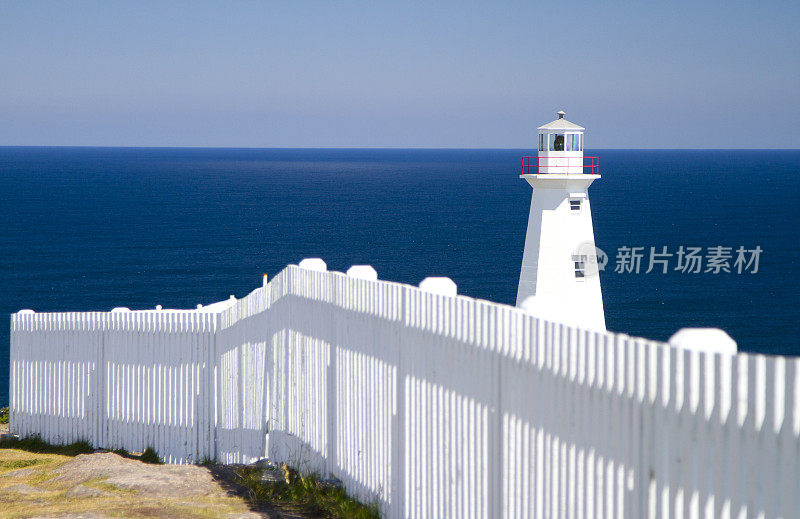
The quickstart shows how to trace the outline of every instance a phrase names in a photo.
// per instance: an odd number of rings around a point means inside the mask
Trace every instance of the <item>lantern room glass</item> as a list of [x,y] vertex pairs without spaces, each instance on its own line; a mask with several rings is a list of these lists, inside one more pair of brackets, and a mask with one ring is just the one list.
[[582,151],[582,134],[566,134],[566,144],[565,151]]
[[539,151],[567,151],[572,152],[583,151],[583,133],[560,133],[556,134],[550,133],[539,133]]

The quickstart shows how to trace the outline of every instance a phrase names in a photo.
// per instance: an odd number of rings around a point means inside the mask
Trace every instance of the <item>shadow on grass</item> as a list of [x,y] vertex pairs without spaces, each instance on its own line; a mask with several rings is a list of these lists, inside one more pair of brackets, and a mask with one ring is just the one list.
[[[105,451],[93,448],[87,441],[79,441],[65,445],[54,445],[44,441],[35,436],[23,438],[3,438],[0,442],[0,449],[13,449],[42,454],[54,454],[68,456],[76,456],[82,454],[87,454]],[[148,447],[142,454],[131,453],[124,449],[118,449],[110,451],[123,457],[140,461],[151,464],[163,464],[163,462],[154,449]]]
[[139,461],[150,464],[164,464],[163,460],[158,455],[152,447],[147,447],[144,452],[139,454],[130,452],[125,449],[115,449],[110,451],[122,457]]
[[214,478],[229,492],[247,500],[254,512],[265,512],[272,517],[278,516],[284,518],[373,519],[381,518],[377,503],[363,504],[348,496],[342,487],[321,480],[317,474],[301,475],[295,470],[283,464],[280,468],[275,467],[207,465]]
[[[376,519],[381,517],[377,503],[363,504],[350,497],[340,485],[322,480],[315,474],[302,475],[294,469],[282,464],[281,468],[235,465],[218,465],[205,460],[200,464],[207,467],[214,478],[230,495],[238,496],[247,501],[252,511],[269,514],[268,516],[288,519],[317,518],[342,519]],[[14,449],[33,453],[72,456],[97,452],[87,441],[80,441],[65,445],[52,445],[35,436],[24,438],[3,438],[0,442],[0,449]],[[141,454],[131,453],[123,449],[111,450],[118,455],[148,463],[163,463],[153,448],[148,448]]]
[[34,453],[47,454],[56,454],[68,456],[73,456],[95,452],[92,447],[87,441],[80,441],[65,445],[53,445],[46,442],[37,437],[22,438],[24,439],[10,438],[5,438],[0,441],[0,449],[16,449]]

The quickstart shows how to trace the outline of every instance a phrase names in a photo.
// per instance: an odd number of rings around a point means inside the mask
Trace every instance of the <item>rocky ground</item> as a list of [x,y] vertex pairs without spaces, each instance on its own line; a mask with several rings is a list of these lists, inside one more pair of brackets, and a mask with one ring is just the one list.
[[158,518],[279,518],[302,517],[289,510],[252,510],[245,498],[246,490],[227,480],[221,468],[186,465],[153,465],[122,457],[110,452],[100,452],[72,457],[53,454],[43,454],[14,449],[0,449],[0,516],[10,518],[77,518],[94,519],[113,517]]
[[21,439],[8,433],[8,424],[0,423],[0,518],[49,518],[96,519],[118,517],[144,518],[305,519],[313,518],[350,519],[379,519],[380,511],[377,503],[363,504],[349,496],[339,480],[314,474],[303,474],[284,464],[277,466],[263,460],[253,465],[172,465],[152,464],[158,460],[156,452],[134,453],[94,450],[86,441],[67,445],[50,445],[36,438]]

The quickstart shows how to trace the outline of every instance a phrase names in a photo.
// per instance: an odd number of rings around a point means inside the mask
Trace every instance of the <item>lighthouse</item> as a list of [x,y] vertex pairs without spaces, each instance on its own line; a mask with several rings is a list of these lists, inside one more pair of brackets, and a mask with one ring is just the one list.
[[[538,128],[538,157],[523,157],[521,177],[533,188],[517,297],[516,306],[539,317],[591,330],[606,331],[598,267],[598,255],[595,246],[588,187],[600,177],[598,157],[584,157],[584,128],[565,119],[563,111],[559,111],[557,119]],[[599,265],[603,266],[605,258],[601,256]]]

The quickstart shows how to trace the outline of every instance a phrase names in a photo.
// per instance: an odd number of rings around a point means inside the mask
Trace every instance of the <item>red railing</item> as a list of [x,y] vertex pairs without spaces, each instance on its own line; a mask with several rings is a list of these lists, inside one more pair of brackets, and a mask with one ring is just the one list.
[[[529,157],[522,157],[522,174],[540,174],[540,168],[548,168],[548,173],[566,173],[570,171],[570,168],[576,168],[581,167],[584,174],[599,174],[599,157],[590,157],[586,156],[580,159],[580,165],[577,158],[563,157]],[[588,164],[583,161],[589,160]],[[543,158],[545,163],[541,163]],[[551,164],[555,162],[560,164]]]

